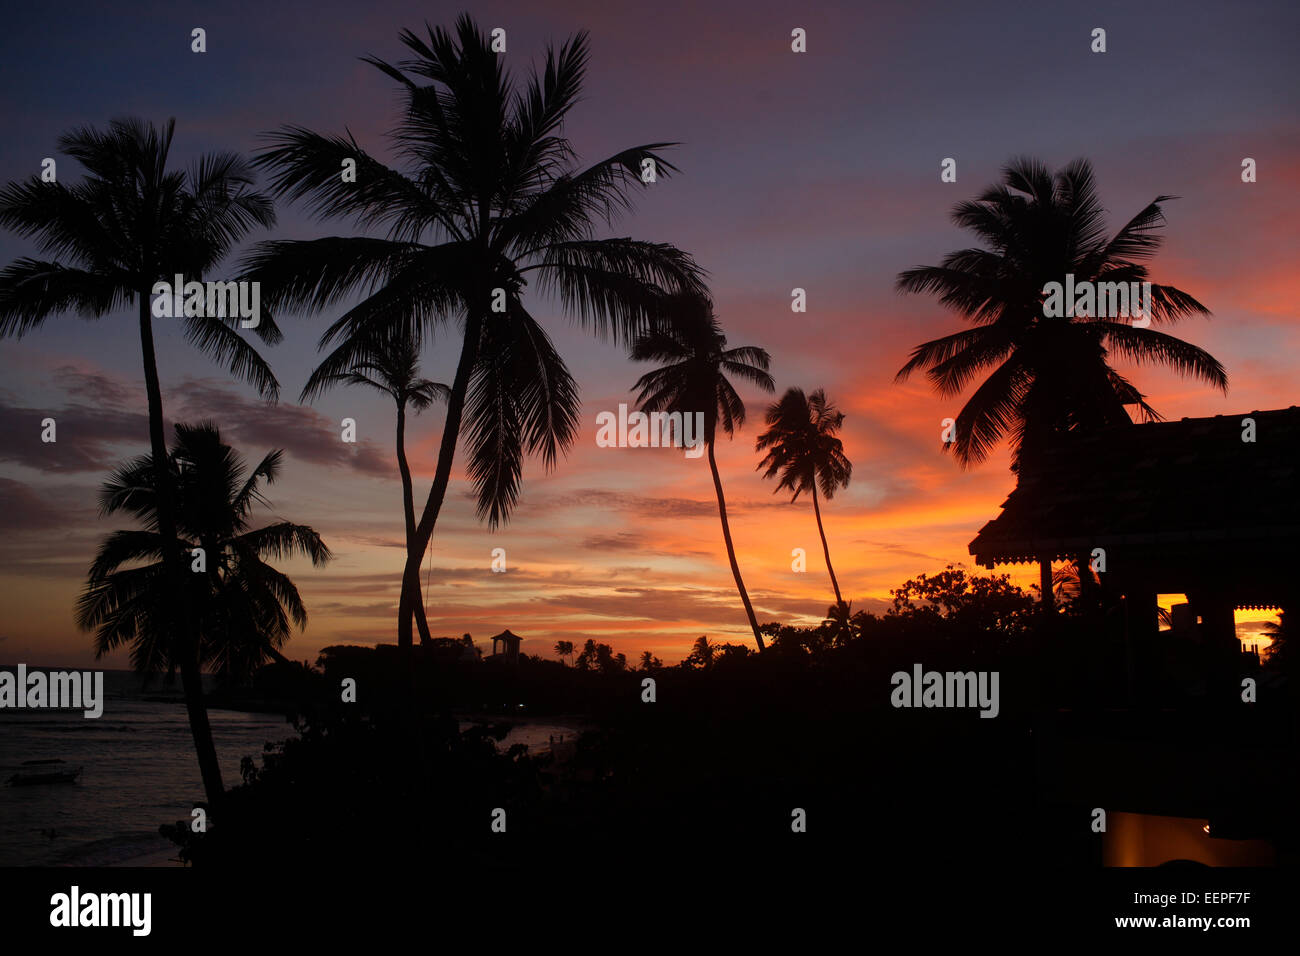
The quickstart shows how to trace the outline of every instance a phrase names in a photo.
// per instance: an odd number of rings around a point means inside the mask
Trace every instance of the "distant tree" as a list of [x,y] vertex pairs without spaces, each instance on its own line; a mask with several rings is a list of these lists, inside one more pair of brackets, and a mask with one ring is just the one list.
[[712,666],[720,666],[752,656],[755,652],[745,645],[727,643],[713,646]]
[[756,451],[768,451],[758,468],[765,469],[764,478],[781,477],[775,492],[791,491],[793,504],[804,491],[810,493],[827,567],[837,604],[845,604],[832,566],[818,499],[818,487],[829,502],[837,489],[847,487],[851,477],[852,465],[844,453],[841,439],[837,437],[845,416],[819,388],[807,396],[801,389],[792,387],[766,411],[767,430],[758,437]]
[[822,625],[822,629],[829,640],[834,646],[842,646],[861,636],[868,615],[864,611],[852,612],[850,602],[841,602],[828,608],[827,615]]
[[638,389],[637,407],[644,412],[703,416],[703,437],[716,495],[726,550],[734,579],[759,650],[764,647],[754,610],[741,575],[732,538],[722,483],[716,461],[715,448],[718,431],[730,437],[745,424],[745,406],[728,377],[740,379],[766,392],[774,392],[774,384],[767,370],[771,360],[766,350],[750,346],[727,348],[727,340],[706,296],[686,294],[672,297],[671,323],[662,324],[635,340],[630,357],[635,361],[655,361],[661,365],[640,377],[633,387]]
[[924,574],[891,591],[893,606],[887,614],[892,617],[909,617],[948,621],[965,628],[1006,633],[1021,633],[1029,628],[1037,605],[1033,597],[1011,582],[1008,575],[967,575],[965,571],[950,564],[945,570],[932,576]]
[[562,663],[568,658],[573,656],[574,652],[574,645],[572,641],[563,640],[555,642],[554,649],[557,654],[561,659]]
[[701,635],[693,645],[690,653],[682,660],[682,665],[688,669],[707,669],[712,665],[716,646],[711,645],[706,635]]
[[641,663],[641,670],[647,672],[656,671],[662,668],[662,662],[658,657],[653,655],[648,649],[642,653],[640,661]]
[[593,670],[596,666],[597,656],[597,647],[596,642],[592,639],[588,639],[585,643],[582,650],[578,655],[575,664],[576,668],[583,671]]

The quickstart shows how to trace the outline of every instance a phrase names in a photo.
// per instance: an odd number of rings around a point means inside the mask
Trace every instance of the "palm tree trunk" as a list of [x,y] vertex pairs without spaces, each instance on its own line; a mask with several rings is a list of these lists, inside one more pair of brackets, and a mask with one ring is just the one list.
[[1080,602],[1085,612],[1090,612],[1096,609],[1100,597],[1097,579],[1093,575],[1091,568],[1091,554],[1087,552],[1080,552],[1077,556],[1075,561],[1079,584]]
[[419,631],[421,644],[425,646],[431,644],[431,637],[427,621],[424,602],[419,599],[418,562],[417,558],[414,589],[410,591],[410,583],[405,580],[405,575],[409,574],[412,554],[412,546],[415,533],[412,480],[404,445],[405,413],[405,401],[397,400],[397,426],[396,443],[398,464],[402,482],[407,558],[404,574],[403,590],[414,595],[415,622]]
[[1050,556],[1042,556],[1040,560],[1040,584],[1041,596],[1040,609],[1045,617],[1050,617],[1054,611],[1054,595],[1052,583],[1052,565]]
[[730,531],[724,496],[714,452],[714,441],[707,440],[708,457],[716,493],[725,543],[733,575],[760,652],[764,650],[764,644],[751,603],[741,576]]
[[[148,408],[151,450],[156,472],[158,529],[165,548],[164,560],[171,585],[169,592],[174,598],[184,593],[182,559],[176,531],[173,493],[164,433],[162,401],[152,331],[149,293],[137,292],[139,299],[139,323]],[[178,624],[174,653],[178,659],[189,722],[196,750],[203,784],[209,807],[216,810],[225,792],[203,694],[198,641],[193,617],[176,605],[169,609],[168,619]]]
[[812,488],[812,498],[814,506],[815,514],[823,548],[826,564],[831,580],[836,598],[837,607],[844,604],[835,574],[832,566],[827,542],[819,509],[816,485],[814,481]]
[[415,530],[415,539],[408,553],[401,601],[399,605],[398,647],[412,647],[411,621],[415,604],[418,600],[418,579],[419,561],[429,543],[446,493],[457,444],[469,380],[477,358],[482,316],[476,310],[467,317],[463,345],[449,399],[434,478],[420,521]]

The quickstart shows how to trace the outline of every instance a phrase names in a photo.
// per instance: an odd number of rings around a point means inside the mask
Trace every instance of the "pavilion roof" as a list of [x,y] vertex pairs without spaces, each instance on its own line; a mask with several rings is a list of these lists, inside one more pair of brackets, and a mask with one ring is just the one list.
[[[986,524],[970,544],[970,553],[984,566],[1074,557],[1094,547],[1116,546],[1170,552],[1212,544],[1277,548],[1300,537],[1300,408],[1291,408],[1115,427],[1064,439],[1043,452],[1041,468],[1022,478],[1003,504],[1001,514]],[[1255,419],[1255,442],[1243,442],[1244,418]],[[1225,552],[1224,561],[1233,560],[1234,552]]]

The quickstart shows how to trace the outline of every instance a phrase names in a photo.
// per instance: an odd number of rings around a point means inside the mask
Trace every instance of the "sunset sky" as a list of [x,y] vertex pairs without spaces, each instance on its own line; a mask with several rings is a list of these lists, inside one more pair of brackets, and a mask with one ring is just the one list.
[[[627,4],[548,2],[474,4],[479,25],[507,29],[509,65],[519,73],[580,28],[592,32],[586,92],[565,130],[585,163],[636,144],[669,140],[681,175],[654,185],[611,234],[675,243],[706,267],[729,345],[758,345],[771,352],[777,389],[823,387],[846,414],[843,443],[854,466],[852,485],[822,507],[836,573],[855,610],[885,608],[889,590],[911,576],[971,560],[966,546],[1014,486],[1005,451],[969,472],[941,452],[940,421],[961,407],[930,392],[925,379],[893,384],[912,346],[962,326],[931,299],[894,293],[896,273],[975,243],[949,221],[951,206],[998,180],[1004,162],[1027,153],[1057,167],[1079,156],[1091,159],[1113,230],[1161,193],[1175,195],[1153,277],[1195,295],[1215,314],[1172,329],[1222,360],[1231,381],[1227,396],[1163,371],[1118,366],[1168,419],[1300,404],[1295,374],[1300,210],[1300,74],[1294,50],[1300,11],[1293,3],[884,4],[832,13],[783,2]],[[672,450],[597,448],[595,416],[633,399],[628,389],[645,368],[569,323],[552,301],[531,300],[583,388],[583,432],[552,474],[530,460],[514,520],[493,534],[477,522],[459,457],[426,568],[432,633],[486,640],[507,627],[524,638],[524,652],[550,655],[555,640],[596,638],[635,659],[644,649],[675,662],[697,637],[752,644],[726,560],[707,463]],[[289,122],[330,134],[350,130],[371,154],[392,160],[385,133],[396,119],[394,83],[357,57],[404,58],[399,29],[452,24],[460,4],[320,1],[301,16],[252,4],[140,3],[135,14],[78,1],[60,4],[57,21],[33,4],[9,13],[0,41],[1,182],[32,176],[66,129],[126,115],[177,123],[173,165],[210,150],[254,151],[262,133]],[[100,536],[124,523],[96,517],[95,489],[115,463],[148,447],[137,328],[129,312],[95,322],[59,317],[20,340],[0,340],[0,662],[90,665],[90,637],[73,624],[73,607]],[[285,652],[312,661],[326,644],[393,642],[403,542],[390,401],[342,388],[306,408],[295,400],[317,357],[316,338],[344,306],[319,316],[281,319],[286,341],[264,351],[282,385],[281,403],[270,407],[158,322],[158,346],[168,420],[212,419],[250,461],[281,447],[288,457],[261,524],[281,517],[314,526],[338,556],[326,569],[286,562],[312,617]],[[737,437],[717,449],[740,563],[760,621],[813,622],[833,601],[809,501],[791,504],[755,471],[765,396],[740,385],[752,416]],[[407,442],[421,504],[431,482],[442,419],[437,408],[410,422]],[[302,208],[279,203],[279,225],[253,239],[357,234],[350,221],[310,222]],[[425,375],[450,382],[457,343],[442,336],[425,351]],[[1,233],[0,261],[36,253],[33,244]],[[57,418],[58,444],[40,443],[40,419]],[[359,444],[340,442],[341,418],[358,421]],[[807,289],[808,313],[791,314],[791,288]],[[1106,28],[1108,53],[1089,52],[1092,28]],[[190,53],[191,28],[206,29],[208,53]],[[790,52],[792,28],[807,30],[808,53]],[[1242,158],[1258,161],[1258,183],[1241,183]],[[943,158],[957,159],[957,183],[939,181]],[[791,572],[791,549],[807,549],[807,573]],[[508,573],[489,571],[494,547],[506,549]],[[74,160],[58,158],[61,181],[81,175]]]

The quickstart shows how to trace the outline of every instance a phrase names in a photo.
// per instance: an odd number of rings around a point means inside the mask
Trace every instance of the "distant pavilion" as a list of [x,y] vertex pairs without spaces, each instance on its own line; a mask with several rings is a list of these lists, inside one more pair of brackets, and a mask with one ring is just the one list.
[[[507,629],[492,638],[492,658],[503,658],[507,663],[516,664],[519,658],[521,638]],[[498,652],[498,641],[503,645],[503,651]]]
[[1125,636],[1141,677],[1150,676],[1159,624],[1157,594],[1185,593],[1219,679],[1232,678],[1240,656],[1234,623],[1234,609],[1280,609],[1296,621],[1300,579],[1300,408],[1292,408],[1115,427],[1063,439],[1044,451],[1039,469],[1024,475],[1003,504],[1001,514],[986,524],[968,547],[978,564],[990,569],[1003,564],[1039,563],[1045,612],[1052,610],[1051,561],[1074,561],[1102,548],[1106,565],[1099,577],[1104,595],[1122,598],[1126,611]]

